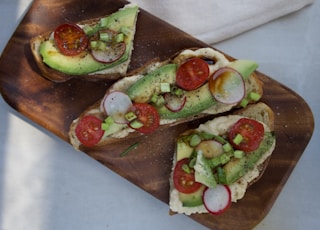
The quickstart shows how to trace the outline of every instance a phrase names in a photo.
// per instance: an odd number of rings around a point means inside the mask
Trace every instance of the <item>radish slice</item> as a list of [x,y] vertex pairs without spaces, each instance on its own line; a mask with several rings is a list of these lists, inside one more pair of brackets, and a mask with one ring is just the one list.
[[206,141],[202,141],[195,149],[196,149],[198,153],[198,151],[202,151],[204,156],[205,157],[209,159],[219,156],[224,152],[222,144],[214,140],[204,140]]
[[177,112],[181,110],[184,106],[186,102],[186,96],[180,97],[170,93],[166,93],[165,95],[164,93],[165,104],[166,108],[173,112]]
[[235,70],[231,68],[225,67],[219,69],[210,77],[209,82],[209,88],[211,93],[216,100],[222,103],[227,104],[231,104],[240,102],[244,97],[245,95],[245,84],[243,78],[240,73]]
[[111,63],[116,61],[121,58],[124,54],[126,49],[126,44],[122,41],[117,41],[117,36],[120,34],[115,31],[109,29],[105,29],[103,30],[98,30],[100,31],[96,33],[90,38],[90,42],[89,44],[91,53],[94,59],[99,62],[106,63]]
[[125,118],[125,114],[130,110],[132,106],[132,102],[128,95],[120,91],[115,91],[106,95],[103,100],[101,104],[101,106],[104,110],[108,116],[110,116],[114,119],[116,123],[123,124],[128,123],[127,119]]
[[214,188],[208,188],[204,191],[203,196],[203,202],[205,207],[208,211],[210,213],[214,215],[218,215],[221,214],[227,210],[231,205],[231,192],[228,186],[219,184]]
[[95,60],[99,62],[106,63],[111,63],[116,61],[121,58],[124,54],[126,49],[126,45],[124,42],[120,42],[122,43],[119,43],[108,45],[103,50],[99,49],[92,49],[91,52],[92,55]]

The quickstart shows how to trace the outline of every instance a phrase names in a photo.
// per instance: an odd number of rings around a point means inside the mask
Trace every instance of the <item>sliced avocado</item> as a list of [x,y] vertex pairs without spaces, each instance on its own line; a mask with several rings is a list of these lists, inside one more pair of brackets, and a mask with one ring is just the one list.
[[[186,95],[187,99],[185,105],[181,110],[177,112],[173,112],[168,109],[164,105],[158,108],[157,109],[162,119],[175,119],[187,117],[195,115],[212,106],[216,104],[216,102],[212,96],[207,83],[197,89],[192,91],[186,91],[185,95]],[[245,80],[257,69],[258,65],[256,62],[248,60],[235,60],[237,61],[230,62],[228,66],[235,69],[242,75]]]
[[256,150],[247,154],[246,159],[246,166],[248,169],[252,169],[256,163],[265,152],[271,147],[275,140],[275,138],[274,133],[270,132],[266,132],[263,140],[261,144],[260,145],[259,149]]
[[250,60],[242,60],[241,59],[233,61],[228,64],[228,67],[230,67],[238,71],[242,76],[245,79],[249,78],[249,77],[258,67],[258,63],[255,62]]
[[186,143],[182,140],[178,140],[177,143],[176,147],[177,155],[176,153],[177,161],[178,161],[185,158],[190,158],[193,152],[193,148],[191,147]]
[[184,207],[194,207],[199,206],[203,204],[202,198],[203,192],[204,191],[206,187],[205,186],[201,186],[197,191],[189,194],[187,194],[179,192],[179,199],[182,203]]
[[138,6],[136,4],[135,6],[131,5],[130,7],[128,6],[126,6],[106,17],[103,19],[106,19],[107,23],[105,23],[104,28],[107,28],[115,31],[119,31],[124,27],[131,28],[133,29],[136,20],[136,16],[139,10]]
[[256,163],[260,158],[272,145],[275,140],[275,135],[271,132],[266,132],[262,141],[258,149],[252,152],[245,154],[245,156],[241,158],[232,158],[227,164],[223,166],[223,173],[221,174],[225,174],[225,181],[221,181],[221,183],[227,184],[231,184],[237,180],[242,176],[249,170],[253,168]]
[[54,45],[52,41],[49,40],[42,43],[40,47],[40,53],[43,59],[43,62],[47,64],[51,68],[57,70],[66,74],[75,75],[83,75],[87,74],[101,70],[113,67],[127,60],[129,55],[129,51],[128,46],[124,55],[117,61],[112,63],[106,64],[99,62],[95,61],[92,56],[88,52],[75,56],[66,56],[60,53]]
[[150,101],[153,95],[156,95],[160,93],[161,83],[167,83],[171,84],[175,83],[177,65],[175,64],[168,64],[160,67],[140,79],[130,87],[127,89],[127,93],[130,98],[135,102],[144,103],[146,103]]
[[187,99],[186,98],[186,102],[184,106],[181,110],[177,112],[173,112],[164,106],[157,108],[158,112],[163,119],[175,119],[187,117],[199,114],[200,113],[206,109],[216,104],[216,102],[212,96],[212,95],[209,90],[208,83],[207,83],[195,90],[190,91],[186,91],[185,95]]
[[101,70],[114,67],[128,60],[130,53],[132,49],[133,43],[134,30],[138,11],[138,7],[126,7],[105,18],[108,18],[108,23],[105,25],[116,31],[120,31],[122,27],[132,28],[131,32],[126,34],[124,41],[126,44],[126,49],[124,55],[118,60],[112,63],[104,63],[98,62],[86,51],[78,55],[74,56],[66,56],[60,53],[55,45],[52,39],[47,40],[41,43],[39,50],[40,54],[43,58],[43,62],[53,69],[57,70],[66,74],[73,75],[83,75],[95,72]]
[[241,177],[245,174],[247,170],[246,167],[246,158],[244,157],[242,158],[233,158],[225,165],[223,167],[221,172],[218,171],[219,182],[223,184],[230,184],[232,183]]
[[203,155],[203,154],[200,150],[197,154],[197,158],[196,163],[194,167],[195,171],[195,181],[196,181],[205,185],[212,188],[216,187],[217,183],[212,170],[208,161]]

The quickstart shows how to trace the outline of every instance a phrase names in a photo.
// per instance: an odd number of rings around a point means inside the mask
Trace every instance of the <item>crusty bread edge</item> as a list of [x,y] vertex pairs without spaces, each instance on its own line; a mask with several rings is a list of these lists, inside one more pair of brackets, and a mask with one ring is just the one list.
[[[255,119],[265,124],[271,130],[269,131],[274,131],[275,124],[275,118],[273,110],[266,104],[262,102],[258,102],[257,104],[251,104],[249,105],[245,108],[238,110],[234,112],[235,115],[239,115]],[[253,179],[248,185],[248,187],[255,183],[260,179],[267,167],[269,163],[271,156],[269,156],[263,163],[257,166],[259,170],[259,176]],[[257,119],[257,113],[260,113],[261,116],[260,119]],[[275,147],[275,142],[272,147],[272,151]]]
[[[93,105],[89,107],[84,111],[83,111],[77,119],[72,122],[70,127],[69,134],[69,140],[75,149],[81,149],[81,144],[77,139],[75,135],[75,129],[80,119],[86,115],[91,114],[92,110],[100,107],[100,104],[102,99],[98,101]],[[229,111],[233,109],[235,107],[220,105],[214,114],[206,113],[202,113],[186,118],[178,119],[173,122],[166,124],[162,124],[161,127],[168,127],[175,126],[179,124],[188,122],[196,119],[200,119],[207,116],[212,115],[217,115],[222,114]],[[108,137],[104,139],[97,144],[97,146],[101,146],[113,143],[119,141],[123,140],[125,138],[131,138],[135,136],[142,135],[137,133],[135,130],[128,128],[128,132],[129,131],[127,136],[122,138]],[[112,85],[108,90],[109,91],[113,90],[112,89]],[[96,112],[96,115],[100,116],[100,114]],[[258,82],[260,81],[256,78]],[[255,76],[254,74],[253,77]]]
[[[107,89],[106,94],[110,92],[114,91],[118,84],[121,84],[125,81],[136,81],[138,77],[143,75],[159,67],[171,62],[175,58],[177,54],[176,54],[164,61],[159,61],[159,59],[155,59],[148,62],[144,65],[132,73],[132,74],[117,81]],[[187,118],[177,119],[171,122],[165,124],[161,124],[161,127],[175,126],[176,125],[205,117],[209,115],[217,115],[225,113],[230,111],[236,107],[235,105],[228,105],[217,102],[210,110],[206,110],[199,114]],[[74,147],[76,149],[81,149],[81,143],[77,140],[73,140],[77,138],[74,133],[76,125],[81,118],[89,113],[92,109],[99,108],[99,105],[103,99],[102,97],[101,99],[81,113],[77,119],[73,121],[70,127],[69,134],[69,138],[70,142]],[[106,145],[114,142],[123,140],[125,138],[130,138],[138,135],[135,130],[128,128],[129,134],[125,137],[121,134],[121,138],[116,138],[110,137],[102,140],[96,145],[99,146]],[[246,85],[251,84],[255,86],[257,92],[262,95],[263,91],[263,83],[258,77],[255,71],[245,82]],[[251,101],[248,103],[256,103],[255,101]],[[191,49],[196,51],[196,48]],[[202,47],[197,49],[203,49]]]
[[72,78],[72,76],[63,73],[50,68],[42,61],[42,58],[40,54],[40,46],[42,42],[48,39],[49,39],[51,32],[46,32],[44,33],[32,38],[30,41],[30,48],[34,58],[35,62],[41,73],[41,75],[51,81],[59,83],[60,82],[64,82]]
[[[121,72],[117,71],[116,72],[112,71],[112,68],[108,69],[104,71],[97,71],[97,72],[84,75],[69,75],[58,71],[51,68],[44,63],[40,54],[40,46],[42,42],[48,40],[53,32],[51,31],[46,31],[32,38],[31,39],[29,45],[36,64],[40,71],[42,76],[49,80],[54,82],[59,83],[65,82],[73,78],[77,78],[84,79],[89,81],[110,80],[116,80],[121,78],[125,76],[131,60],[132,52],[134,48],[132,45],[130,48],[129,55],[127,60],[117,65],[117,68],[123,69]],[[77,22],[78,25],[92,24],[96,24],[101,18],[109,16],[110,15],[105,15],[100,17],[89,19]],[[136,6],[136,4],[131,3],[126,5],[122,8],[120,10],[126,7]],[[137,16],[134,25],[134,31],[136,30],[136,26]]]
[[[91,114],[96,116],[104,120],[103,114],[99,111],[97,111],[100,107],[101,102],[104,98],[101,98],[92,105],[86,108],[70,125],[69,131],[68,133],[69,137],[69,141],[75,149],[80,150],[86,148],[79,141],[76,136],[75,131],[79,121],[85,116]],[[162,65],[167,64],[168,60],[160,62],[159,59],[155,58],[144,65],[138,69],[131,73],[131,75],[119,80],[113,84],[106,90],[106,94],[110,92],[115,90],[116,85],[127,79],[130,79],[135,76],[145,74],[151,71],[155,68]],[[126,138],[131,138],[136,136],[143,135],[132,129],[128,127],[126,130],[129,133],[124,137],[120,138],[116,137],[107,137],[99,142],[99,143],[91,148],[102,146],[116,142],[120,141]]]
[[[274,113],[272,109],[266,104],[262,102],[257,102],[259,103],[249,105],[245,108],[238,110],[234,111],[231,115],[237,115],[257,120],[263,123],[267,126],[270,131],[274,131]],[[268,165],[273,151],[275,147],[275,141],[266,154],[269,153],[271,154],[264,161],[257,165],[258,172],[258,176],[251,178],[247,185],[247,189],[261,178],[265,171]],[[176,164],[176,150],[173,157],[172,170],[170,174],[169,183],[170,188],[169,193],[169,214],[172,215],[177,214],[177,212],[172,210],[170,201],[172,193],[173,187],[173,171]],[[188,214],[188,208],[185,208],[185,212],[180,212],[188,215],[206,213],[207,212],[203,205],[196,211],[190,211]],[[179,135],[186,135],[194,130],[187,130]],[[266,114],[262,118],[255,116],[260,113]]]

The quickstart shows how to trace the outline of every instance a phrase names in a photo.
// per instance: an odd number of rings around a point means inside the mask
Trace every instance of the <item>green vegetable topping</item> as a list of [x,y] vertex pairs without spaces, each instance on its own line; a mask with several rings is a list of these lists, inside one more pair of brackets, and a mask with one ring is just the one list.
[[111,41],[112,38],[110,37],[109,33],[100,33],[100,40],[101,40],[106,42]]
[[120,157],[124,157],[125,156],[131,151],[136,148],[139,144],[138,142],[130,146],[120,154]]
[[237,145],[238,145],[242,142],[243,138],[241,134],[237,134],[233,140],[233,142]]
[[182,166],[182,170],[187,173],[190,174],[191,172],[190,168],[187,164],[183,164]]
[[241,100],[240,105],[240,106],[244,108],[248,105],[249,101],[249,100],[245,98]]
[[258,95],[260,94],[254,92],[250,92],[249,94],[249,98],[252,100],[256,101],[260,100],[261,96],[262,95]]
[[233,150],[231,145],[229,144],[231,143],[227,143],[223,145],[223,148],[224,152],[229,152]]
[[130,112],[126,114],[125,115],[126,120],[130,121],[128,122],[132,121],[138,117],[132,112]]
[[192,147],[194,147],[198,145],[202,140],[200,136],[196,134],[193,134],[195,135],[191,135],[193,136],[191,137],[189,145]]
[[108,116],[101,125],[101,129],[107,131],[114,122],[114,119],[110,116]]
[[237,158],[242,158],[244,156],[244,152],[240,150],[236,150],[234,153],[234,157]]
[[135,129],[139,129],[139,128],[143,127],[143,123],[141,123],[141,122],[137,120],[133,120],[130,124],[131,127]]
[[107,17],[103,17],[105,18],[101,18],[100,21],[100,25],[102,28],[108,26],[109,20],[109,18]]
[[167,83],[163,82],[165,83],[160,83],[160,90],[163,94],[164,93],[172,91],[170,89],[170,85],[171,84]]

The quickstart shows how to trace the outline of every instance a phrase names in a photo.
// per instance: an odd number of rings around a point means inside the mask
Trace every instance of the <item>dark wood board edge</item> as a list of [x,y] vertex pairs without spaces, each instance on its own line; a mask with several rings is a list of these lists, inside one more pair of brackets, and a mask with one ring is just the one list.
[[[36,25],[30,25],[35,16],[34,12],[40,13],[45,8],[48,1],[35,1],[13,35],[4,51],[0,60],[0,67],[16,65],[24,66],[23,74],[30,77],[21,79],[15,76],[21,77],[21,72],[16,72],[2,67],[0,71],[0,76],[10,76],[9,79],[1,77],[1,93],[6,102],[20,113],[64,140],[68,141],[66,134],[70,123],[82,110],[101,97],[108,86],[109,82],[99,83],[91,82],[85,87],[99,89],[95,95],[83,96],[86,100],[74,111],[66,111],[59,102],[61,95],[69,99],[63,103],[84,99],[74,92],[65,91],[65,89],[83,87],[85,82],[71,80],[64,85],[54,84],[41,78],[32,60],[28,46],[28,39],[37,34],[43,25],[54,28],[59,20],[71,20],[64,18],[63,12],[58,11],[61,7],[68,8],[69,3],[62,6],[56,5],[56,11],[54,24],[51,17]],[[265,84],[265,94],[262,100],[273,108],[276,114],[276,127],[277,139],[283,140],[278,145],[270,161],[269,166],[261,180],[249,189],[246,197],[231,208],[229,212],[222,216],[216,217],[205,215],[194,215],[190,217],[209,228],[218,229],[225,229],[232,225],[226,225],[226,221],[232,217],[239,215],[239,211],[249,206],[258,212],[250,212],[246,218],[242,218],[241,226],[237,225],[238,229],[246,229],[254,227],[269,211],[286,181],[302,154],[312,135],[314,124],[312,113],[309,107],[301,97],[291,90],[260,72],[259,76]],[[135,50],[144,50],[145,56],[138,55],[133,58],[137,61],[131,65],[132,70],[148,59],[158,56],[164,58],[170,56],[176,51],[186,47],[197,46],[207,46],[202,42],[197,40],[142,10],[140,19],[137,26],[141,32],[145,19],[153,26],[156,25],[166,29],[163,33],[169,33],[174,29],[178,35],[170,43],[171,50],[159,49],[163,44],[158,38],[151,35],[148,39],[141,35],[137,34],[137,40],[141,39]],[[95,159],[162,201],[168,203],[168,181],[163,179],[157,185],[150,181],[142,182],[124,172],[123,168],[119,167],[118,150],[114,150],[113,158],[106,162],[98,152],[87,151],[86,153]],[[39,107],[30,96],[51,94],[56,92],[56,96],[53,101],[42,99]],[[21,54],[22,51],[28,58],[20,63],[10,63],[12,60],[11,55]],[[56,119],[49,116],[39,120],[38,114],[49,114],[53,108],[60,110]],[[78,13],[87,5],[78,4],[79,9],[74,9],[72,18],[76,19],[81,17]],[[256,192],[264,190],[264,197],[270,197],[266,200],[261,200]],[[180,126],[173,130],[175,135],[184,130],[186,126]],[[124,2],[111,3],[114,10],[122,6]],[[162,161],[169,163],[171,158],[163,154]],[[293,115],[288,114],[288,100],[293,111]],[[196,126],[200,121],[191,122],[187,127]],[[283,154],[283,150],[293,150],[291,155]],[[256,202],[264,204],[264,210],[259,209]],[[167,178],[170,167],[168,167],[162,177]],[[25,93],[15,89],[24,89],[29,88]],[[27,103],[19,103],[22,96]],[[298,116],[303,110],[303,121]],[[171,153],[173,147],[172,142],[168,149]],[[89,4],[101,4],[97,1],[93,1]],[[158,53],[146,51],[156,49]],[[156,138],[158,134],[146,139]],[[91,12],[90,15],[99,14],[96,12]],[[266,185],[273,189],[265,189]],[[280,172],[275,176],[274,171]],[[35,82],[37,86],[31,87]],[[31,112],[29,108],[35,108]],[[266,184],[272,182],[272,186]],[[298,127],[300,131],[296,134]],[[172,129],[166,131],[171,133]],[[50,103],[55,103],[52,107]],[[36,91],[40,88],[41,92]]]

